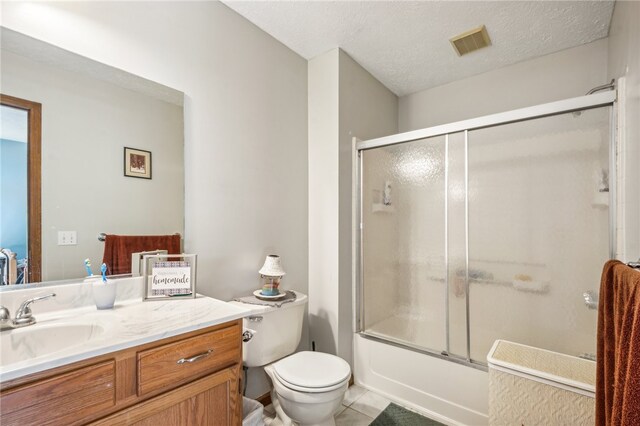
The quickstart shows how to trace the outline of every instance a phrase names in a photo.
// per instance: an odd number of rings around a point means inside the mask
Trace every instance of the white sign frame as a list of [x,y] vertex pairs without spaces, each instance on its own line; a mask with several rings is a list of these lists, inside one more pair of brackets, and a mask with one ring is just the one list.
[[160,300],[178,300],[187,298],[191,299],[196,297],[196,287],[197,255],[193,254],[154,254],[154,255],[143,255],[143,270],[144,288],[143,301]]

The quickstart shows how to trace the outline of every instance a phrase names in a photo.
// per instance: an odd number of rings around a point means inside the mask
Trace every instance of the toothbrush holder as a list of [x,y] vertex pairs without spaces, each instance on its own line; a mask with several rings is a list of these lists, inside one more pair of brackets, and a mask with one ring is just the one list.
[[94,301],[96,306],[98,310],[107,309],[111,309],[113,308],[116,296],[116,282],[108,280],[104,282],[100,279],[92,281],[92,289]]

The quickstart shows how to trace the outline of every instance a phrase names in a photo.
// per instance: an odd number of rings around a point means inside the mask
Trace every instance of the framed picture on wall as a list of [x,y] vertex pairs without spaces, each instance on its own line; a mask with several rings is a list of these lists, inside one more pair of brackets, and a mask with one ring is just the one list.
[[152,165],[151,152],[128,147],[124,147],[124,176],[148,179],[152,179],[151,169],[152,171]]

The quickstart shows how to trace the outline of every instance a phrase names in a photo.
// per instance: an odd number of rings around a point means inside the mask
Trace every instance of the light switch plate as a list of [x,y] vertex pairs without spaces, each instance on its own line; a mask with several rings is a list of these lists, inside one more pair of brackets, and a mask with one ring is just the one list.
[[77,243],[77,235],[76,231],[58,231],[58,245],[76,245]]

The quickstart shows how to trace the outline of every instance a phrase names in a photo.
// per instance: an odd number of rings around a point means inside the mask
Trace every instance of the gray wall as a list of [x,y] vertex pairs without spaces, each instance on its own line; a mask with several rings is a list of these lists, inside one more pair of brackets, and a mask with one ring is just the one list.
[[336,354],[338,345],[337,332],[339,325],[338,303],[339,299],[338,288],[339,278],[338,274],[339,256],[338,240],[339,202],[339,58],[339,49],[335,49],[310,60],[308,68],[309,116],[308,141],[309,189],[309,314],[310,338],[316,345],[316,350]]
[[310,338],[316,343],[317,350],[337,354],[351,363],[353,359],[352,350],[353,328],[353,285],[352,233],[353,229],[352,156],[352,138],[366,139],[397,133],[398,98],[339,48],[312,59],[309,63],[309,240],[310,244],[309,279]]
[[398,97],[383,85],[366,70],[342,50],[340,50],[339,65],[339,79],[340,83],[339,100],[339,178],[340,182],[339,201],[339,292],[339,314],[341,325],[338,332],[339,354],[350,362],[353,361],[352,349],[354,312],[353,279],[355,272],[355,264],[353,260],[353,251],[356,247],[352,240],[354,225],[352,216],[354,205],[352,201],[356,195],[352,192],[353,154],[352,138],[364,140],[398,133]]

